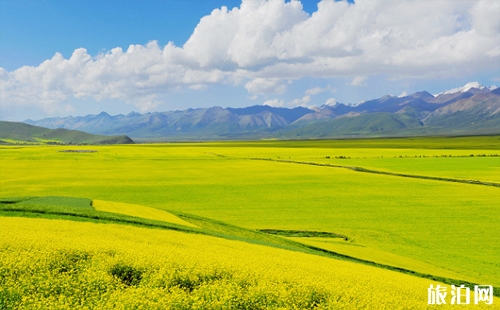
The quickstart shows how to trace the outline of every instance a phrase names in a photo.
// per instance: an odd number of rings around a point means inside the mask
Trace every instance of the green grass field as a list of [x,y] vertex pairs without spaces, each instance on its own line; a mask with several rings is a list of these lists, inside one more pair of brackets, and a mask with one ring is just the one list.
[[[335,253],[351,257],[353,261],[377,264],[384,268],[399,268],[425,275],[492,285],[500,288],[500,240],[495,233],[500,226],[500,138],[499,136],[479,137],[303,141],[281,141],[206,143],[186,143],[109,146],[50,146],[0,147],[0,189],[1,215],[34,217],[32,210],[45,211],[36,216],[68,219],[71,214],[61,214],[67,199],[74,197],[79,205],[88,205],[89,200],[102,201],[107,208],[86,209],[73,207],[69,213],[79,215],[79,220],[119,222],[137,226],[177,229],[190,233],[215,236],[335,258]],[[316,231],[340,234],[348,238],[292,237],[274,236],[254,231],[263,229]],[[376,171],[435,178],[430,179],[356,171],[344,167],[359,167]],[[59,152],[70,149],[97,150],[91,153]],[[167,211],[168,215],[151,211],[156,209]],[[467,183],[466,180],[474,180],[484,184]],[[138,205],[137,211],[130,205]]]

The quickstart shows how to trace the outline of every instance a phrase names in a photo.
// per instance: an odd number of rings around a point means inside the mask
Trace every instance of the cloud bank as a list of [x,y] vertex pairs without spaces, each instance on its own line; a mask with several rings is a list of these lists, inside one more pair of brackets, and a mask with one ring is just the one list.
[[[159,104],[166,93],[185,88],[200,90],[212,84],[224,83],[244,87],[250,95],[282,94],[293,81],[306,77],[325,78],[346,77],[352,80],[351,85],[363,86],[368,76],[383,74],[395,79],[450,77],[462,71],[479,72],[497,64],[500,58],[500,1],[482,1],[358,0],[353,5],[343,1],[324,0],[318,3],[318,10],[310,15],[305,12],[300,1],[268,0],[243,0],[240,7],[229,10],[223,7],[202,18],[189,39],[182,47],[171,43],[161,47],[155,40],[145,45],[130,45],[126,51],[119,47],[95,56],[89,55],[85,48],[76,49],[68,60],[58,53],[36,67],[23,67],[11,72],[0,68],[0,101],[5,105],[28,107],[35,104],[48,112],[53,112],[75,99],[93,99],[99,101],[114,99],[122,100],[144,111],[152,110]],[[310,96],[299,99],[301,104],[308,103]],[[322,89],[311,89],[307,95],[313,95]],[[283,102],[268,102],[279,106]]]

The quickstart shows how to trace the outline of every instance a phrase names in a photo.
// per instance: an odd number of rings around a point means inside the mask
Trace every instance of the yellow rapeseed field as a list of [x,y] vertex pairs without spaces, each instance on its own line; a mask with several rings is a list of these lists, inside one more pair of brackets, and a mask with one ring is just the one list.
[[[281,237],[259,234],[251,229],[274,229],[286,231],[330,232],[347,236],[349,241],[310,237],[291,239],[316,247],[368,261],[438,277],[495,286],[498,294],[500,267],[498,261],[500,245],[497,235],[500,187],[463,182],[469,180],[499,182],[500,160],[497,146],[471,141],[458,148],[444,146],[436,139],[437,148],[413,143],[406,148],[391,147],[395,141],[373,139],[365,143],[387,143],[382,147],[348,146],[358,141],[331,141],[196,143],[108,146],[0,146],[0,194],[3,210],[0,219],[0,309],[308,309],[396,309],[447,308],[427,305],[429,286],[437,282],[351,262],[280,249],[307,249]],[[184,228],[194,233],[130,226],[150,220],[130,219],[127,215],[199,228]],[[355,166],[393,173],[430,176],[432,180],[369,173],[312,164]],[[495,297],[493,305],[470,305],[476,309],[496,309],[500,303]],[[49,205],[56,200],[69,203],[67,212],[62,205]],[[84,209],[69,198],[88,202]],[[143,226],[183,229],[165,222],[165,226]],[[462,182],[449,182],[435,177],[454,178]],[[446,300],[450,304],[450,284],[439,284],[449,288]],[[68,149],[95,152],[62,152]],[[103,216],[103,211],[120,214]]]
[[[280,309],[427,309],[427,289],[433,281],[355,263],[207,236],[170,231],[109,224],[88,223],[59,220],[0,217],[0,303],[4,308],[27,309]],[[493,306],[497,306],[500,302],[496,297]],[[470,305],[476,310],[482,306]],[[494,307],[483,305],[489,309]]]

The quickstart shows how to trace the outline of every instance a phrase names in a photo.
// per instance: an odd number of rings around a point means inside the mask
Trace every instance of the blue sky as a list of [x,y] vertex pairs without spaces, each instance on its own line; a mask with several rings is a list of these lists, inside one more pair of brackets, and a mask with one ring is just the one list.
[[500,84],[500,2],[492,0],[477,1],[437,0],[360,0],[353,2],[326,0],[244,0],[124,1],[0,0],[0,119],[16,121],[56,116],[96,114],[102,111],[112,114],[171,110],[212,106],[237,107],[264,104],[279,106],[319,106],[336,102],[355,103],[389,94],[398,95],[424,90],[436,93],[475,81],[487,86]]

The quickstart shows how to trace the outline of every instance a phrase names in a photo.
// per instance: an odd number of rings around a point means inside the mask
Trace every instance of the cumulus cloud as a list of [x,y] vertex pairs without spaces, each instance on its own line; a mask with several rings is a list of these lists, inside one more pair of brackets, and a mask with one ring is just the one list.
[[300,106],[307,107],[312,97],[308,95],[301,98],[299,98],[292,100],[288,102],[285,101],[280,99],[272,99],[266,101],[262,104],[274,107],[283,107],[292,108]]
[[[166,92],[183,87],[201,90],[214,83],[231,83],[244,86],[251,95],[285,93],[289,81],[306,77],[324,78],[357,76],[350,83],[354,86],[364,85],[368,76],[383,74],[391,78],[420,78],[452,76],[462,71],[477,72],[498,65],[500,54],[500,2],[487,0],[469,1],[458,0],[436,1],[404,0],[398,1],[376,0],[357,0],[354,5],[344,1],[323,0],[318,3],[318,10],[310,15],[304,12],[300,0],[243,0],[240,7],[230,9],[223,7],[202,18],[189,39],[182,47],[170,43],[162,47],[153,41],[145,45],[132,45],[125,51],[119,47],[92,57],[84,48],[75,50],[68,60],[58,53],[36,67],[23,67],[11,72],[0,70],[0,99],[3,104],[20,105],[38,104],[48,111],[59,110],[68,100],[92,98],[96,100],[119,99],[134,105],[143,111],[153,109]],[[322,89],[312,88],[305,93],[309,96],[317,94]]]
[[367,77],[363,76],[355,76],[357,77],[353,78],[349,85],[354,86],[364,86],[366,85],[366,81]]
[[328,86],[324,88],[318,87],[311,88],[306,90],[305,93],[307,95],[317,95],[331,88],[332,87]]
[[311,99],[311,96],[307,95],[308,96],[303,96],[305,97],[295,99],[290,102],[289,106],[293,107],[300,106],[307,106],[307,103],[309,103]]
[[335,106],[333,105],[337,104],[337,100],[334,98],[330,98],[326,100],[325,105]]
[[270,79],[260,78],[255,78],[245,84],[245,87],[249,93],[256,94],[283,94],[286,90],[286,82],[282,79],[274,78]]
[[142,111],[150,110],[155,108],[162,93],[169,89],[174,89],[179,86],[186,86],[195,89],[203,88],[205,84],[222,82],[226,73],[216,69],[202,70],[186,66],[184,57],[179,53],[180,49],[170,44],[162,48],[158,46],[157,42],[153,41],[144,46],[140,45],[131,45],[125,52],[120,48],[115,48],[108,52],[94,57],[90,56],[84,48],[76,49],[69,59],[64,59],[61,54],[56,53],[53,58],[45,61],[37,67],[30,67],[26,66],[12,72],[4,72],[0,75],[1,81],[1,102],[29,105],[35,102],[47,112],[51,113],[61,107],[60,103],[73,98],[83,99],[90,98],[100,101],[107,99],[119,99],[134,105]]
[[272,107],[283,107],[285,104],[286,103],[282,100],[276,99],[272,99],[264,102],[263,105],[271,106]]

